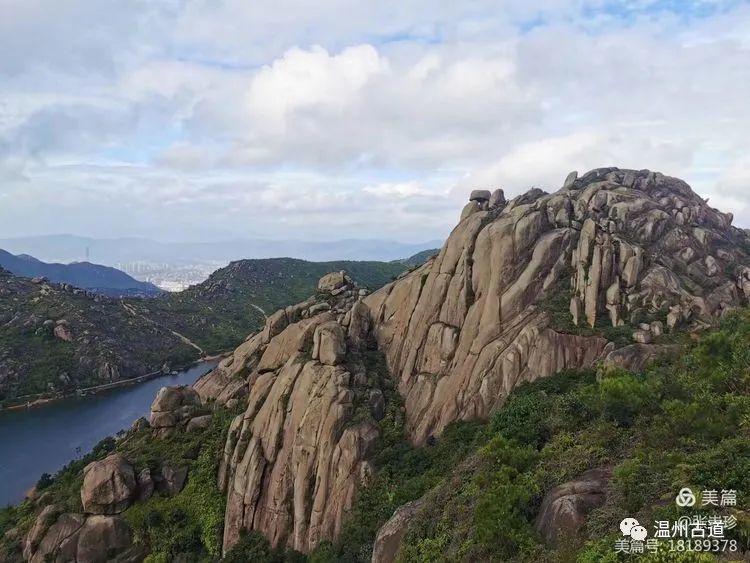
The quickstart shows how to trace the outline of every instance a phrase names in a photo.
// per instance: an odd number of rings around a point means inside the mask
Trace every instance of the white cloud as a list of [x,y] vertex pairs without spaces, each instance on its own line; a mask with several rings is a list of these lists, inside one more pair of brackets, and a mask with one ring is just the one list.
[[0,1],[0,236],[64,230],[90,234],[172,233],[199,223],[201,232],[249,236],[284,229],[288,236],[436,238],[449,232],[469,188],[502,186],[510,196],[535,186],[554,190],[569,171],[610,165],[654,169],[685,178],[716,204],[735,212],[738,223],[750,226],[750,141],[746,91],[750,84],[750,6],[729,0],[678,3],[587,0],[501,1],[343,1],[137,0],[137,4],[87,0]]

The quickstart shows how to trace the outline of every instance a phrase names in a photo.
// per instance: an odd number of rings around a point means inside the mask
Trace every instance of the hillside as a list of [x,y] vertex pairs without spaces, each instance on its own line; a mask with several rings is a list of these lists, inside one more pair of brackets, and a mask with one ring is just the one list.
[[328,262],[311,262],[288,258],[240,260],[216,271],[205,281],[182,292],[165,295],[157,299],[127,301],[147,317],[188,337],[210,354],[231,350],[244,340],[247,335],[263,325],[265,317],[278,309],[305,299],[316,291],[318,279],[330,271],[345,270],[364,287],[375,289],[381,287],[406,270],[406,266],[398,263],[342,261]]
[[15,275],[30,278],[44,277],[55,283],[68,284],[102,294],[114,297],[125,296],[153,296],[162,293],[160,289],[152,284],[136,280],[127,274],[114,268],[85,262],[79,262],[68,264],[46,263],[28,255],[20,255],[16,256],[0,249],[0,266]]
[[412,267],[417,267],[422,265],[429,259],[435,255],[439,253],[439,249],[428,249],[412,255],[408,258],[399,261],[407,266]]
[[174,367],[184,365],[198,357],[197,351],[184,343],[168,329],[129,313],[119,300],[89,293],[71,286],[18,277],[0,269],[0,401],[25,395],[43,393],[55,394],[69,392],[76,389],[135,377],[159,370],[166,364]]
[[[616,546],[646,550],[646,562],[741,560],[750,553],[750,516],[747,512],[750,468],[750,353],[750,237],[680,180],[652,172],[606,168],[569,176],[560,190],[550,194],[534,189],[507,202],[502,192],[473,191],[456,227],[436,257],[372,293],[341,271],[325,275],[307,299],[269,314],[260,330],[245,340],[213,371],[191,387],[163,388],[152,404],[150,422],[140,421],[118,441],[106,441],[91,454],[42,483],[46,492],[0,514],[5,557],[35,561],[95,553],[127,562],[181,560],[355,562],[544,561],[617,562],[625,559]],[[670,553],[670,539],[654,538],[655,523],[684,517],[699,527],[710,521],[726,543],[700,545],[701,554]],[[711,490],[734,501],[679,506],[674,500],[686,486],[697,492],[697,501],[711,500]],[[624,536],[619,526],[624,518],[637,518],[651,543]],[[118,540],[105,547],[92,530],[108,530]]]
[[[76,389],[140,376],[160,369],[166,364],[172,368],[196,359],[202,354],[213,354],[231,350],[264,324],[266,314],[298,301],[315,292],[318,279],[328,271],[347,269],[366,287],[378,288],[406,269],[404,265],[378,262],[342,262],[315,263],[283,258],[239,261],[217,271],[207,280],[183,292],[150,298],[111,299],[69,286],[3,274],[0,292],[0,401],[30,394],[71,392]],[[72,342],[55,335],[68,334]]]

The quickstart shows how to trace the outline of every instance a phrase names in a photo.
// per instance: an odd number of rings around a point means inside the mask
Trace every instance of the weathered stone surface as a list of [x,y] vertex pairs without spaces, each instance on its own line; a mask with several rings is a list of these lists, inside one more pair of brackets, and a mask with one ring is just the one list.
[[491,199],[491,192],[488,190],[473,190],[470,195],[469,199],[470,201],[487,202]]
[[334,366],[340,363],[344,360],[347,348],[344,330],[341,325],[334,321],[330,321],[320,326],[315,330],[313,344],[313,359],[319,359],[322,364]]
[[30,560],[33,555],[37,550],[40,543],[49,528],[56,520],[61,511],[60,507],[54,505],[50,505],[43,508],[36,520],[24,539],[23,552],[23,556],[26,561]]
[[462,210],[460,217],[460,221],[464,220],[475,213],[482,210],[480,206],[476,201],[471,201],[466,204]]
[[398,508],[387,522],[379,530],[374,544],[372,558],[372,563],[391,563],[395,561],[401,546],[404,537],[408,529],[410,524],[423,505],[422,499],[405,504]]
[[341,271],[339,272],[333,272],[326,275],[319,280],[318,289],[323,292],[331,292],[343,286],[347,283],[345,271]]
[[307,553],[321,541],[336,539],[361,483],[371,474],[369,458],[379,433],[373,422],[352,422],[355,403],[372,407],[373,420],[385,409],[383,393],[375,384],[378,378],[369,376],[360,356],[371,338],[369,308],[360,301],[357,286],[348,280],[351,289],[328,297],[330,308],[311,316],[312,304],[308,304],[297,320],[252,353],[263,360],[255,363],[247,378],[249,389],[246,412],[235,419],[230,426],[219,469],[218,487],[227,494],[224,540],[225,549],[233,546],[243,528],[261,531],[275,546],[284,545]]
[[563,188],[568,189],[572,187],[575,182],[578,178],[578,173],[577,171],[573,171],[569,173],[564,182]]
[[504,193],[503,189],[497,189],[493,191],[489,201],[489,206],[492,208],[504,206],[507,202]]
[[81,501],[85,512],[91,514],[117,514],[129,507],[135,496],[137,489],[135,474],[132,465],[120,454],[115,453],[100,461],[92,462],[84,468],[84,481],[81,490]]
[[[128,561],[141,561],[144,556],[132,550],[133,538],[132,531],[126,522],[119,516],[97,516],[88,517],[78,535],[76,563],[101,563],[107,561],[116,561],[124,563]],[[124,556],[130,552],[130,557]]]
[[157,490],[163,495],[168,496],[175,496],[184,488],[188,473],[188,466],[175,466],[168,464],[162,467],[155,481]]
[[200,410],[201,404],[200,394],[191,387],[187,386],[173,386],[161,388],[151,406],[150,423],[151,427],[158,430],[172,429],[188,421]]
[[196,432],[200,431],[205,430],[211,427],[213,416],[211,415],[202,415],[204,416],[195,417],[189,420],[186,429],[189,432]]
[[580,536],[585,526],[588,514],[594,509],[603,505],[606,500],[606,493],[608,484],[611,477],[611,471],[604,469],[595,469],[586,472],[578,479],[559,486],[548,493],[543,500],[535,526],[538,533],[545,541],[553,545],[561,538],[568,540]]
[[[465,215],[434,260],[366,298],[379,347],[384,352],[405,402],[409,436],[418,445],[453,421],[488,417],[519,383],[564,369],[585,367],[596,361],[607,343],[602,339],[555,335],[547,315],[538,306],[547,298],[572,286],[571,315],[573,322],[599,328],[603,322],[615,326],[639,322],[646,315],[669,310],[667,319],[670,329],[687,322],[694,327],[706,326],[747,301],[750,282],[748,234],[730,226],[725,215],[712,209],[681,180],[643,171],[625,171],[610,167],[568,177],[565,189],[550,195],[537,190],[510,200],[504,208],[491,214],[477,210]],[[635,333],[635,339],[647,343],[664,331],[658,325],[649,325],[649,330]],[[455,342],[442,338],[442,327],[451,327]],[[684,225],[675,220],[676,209],[685,217]]]
[[45,563],[50,560],[57,561],[76,561],[76,547],[80,531],[86,519],[84,515],[67,513],[61,515],[48,529],[29,559],[30,563]]

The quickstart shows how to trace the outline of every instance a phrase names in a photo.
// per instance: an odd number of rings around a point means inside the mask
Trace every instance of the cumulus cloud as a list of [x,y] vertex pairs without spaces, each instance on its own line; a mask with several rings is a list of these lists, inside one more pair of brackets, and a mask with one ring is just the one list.
[[735,212],[738,223],[750,226],[750,145],[746,90],[750,82],[750,6],[734,0],[691,0],[677,4],[650,0],[438,1],[381,2],[332,0],[312,4],[298,0],[199,0],[138,2],[136,9],[120,2],[77,0],[27,2],[0,0],[0,233],[4,236],[61,231],[98,235],[147,233],[158,237],[184,227],[185,234],[247,236],[384,237],[416,240],[443,237],[451,228],[469,189],[503,187],[510,196],[535,186],[555,190],[570,170],[607,166],[649,168],[685,178],[716,205]]

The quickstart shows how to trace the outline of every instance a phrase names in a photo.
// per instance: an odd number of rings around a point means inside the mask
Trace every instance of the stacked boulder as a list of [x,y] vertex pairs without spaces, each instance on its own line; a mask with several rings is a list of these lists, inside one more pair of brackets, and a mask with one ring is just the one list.
[[186,427],[190,430],[195,430],[206,427],[210,422],[210,415],[200,415],[203,410],[200,394],[189,386],[172,386],[161,388],[151,406],[149,425],[159,434],[168,435],[175,431]]
[[131,464],[119,454],[113,454],[102,460],[91,463],[84,470],[84,482],[80,492],[84,513],[65,513],[56,505],[45,506],[23,541],[23,559],[32,563],[42,563],[48,561],[74,561],[78,563],[99,563],[103,561],[116,561],[120,563],[136,563],[144,560],[145,554],[141,548],[133,545],[133,532],[120,514],[139,498],[142,483],[135,473]]

